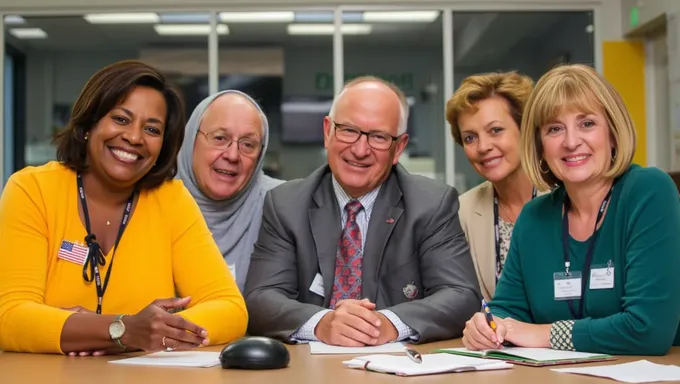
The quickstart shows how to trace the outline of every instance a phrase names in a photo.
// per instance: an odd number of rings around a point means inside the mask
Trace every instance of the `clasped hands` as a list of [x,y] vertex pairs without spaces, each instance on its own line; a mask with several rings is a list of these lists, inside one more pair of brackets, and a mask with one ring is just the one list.
[[351,347],[359,347],[385,344],[398,339],[398,333],[395,327],[389,319],[379,312],[375,311],[376,305],[367,299],[357,300],[339,300],[334,310],[330,311],[321,318],[314,331],[316,338],[327,344]]
[[499,349],[503,347],[503,343],[507,341],[519,347],[544,348],[550,348],[550,332],[551,324],[532,324],[518,321],[511,318],[502,318],[494,317],[494,321],[496,325],[496,332],[494,332],[487,322],[484,313],[476,313],[471,319],[466,322],[462,340],[464,345],[467,349],[474,350]]
[[[170,313],[169,311],[186,307],[190,303],[191,297],[182,298],[160,299],[156,300],[135,315],[127,315],[122,318],[125,328],[125,332],[121,338],[121,343],[127,347],[126,352],[141,350],[147,352],[154,352],[164,350],[169,347],[173,350],[187,350],[209,344],[207,330],[185,319],[177,314]],[[68,356],[98,356],[123,352],[122,348],[116,346],[105,350],[74,352],[70,352]],[[66,309],[79,313],[95,313],[84,308],[79,306]]]

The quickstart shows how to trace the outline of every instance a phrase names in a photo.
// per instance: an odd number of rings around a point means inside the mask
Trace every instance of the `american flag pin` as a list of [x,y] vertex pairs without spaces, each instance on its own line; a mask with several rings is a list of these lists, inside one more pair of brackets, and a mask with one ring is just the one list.
[[392,218],[390,218],[385,221],[390,224],[394,223],[394,219]]
[[88,255],[89,249],[76,243],[64,240],[63,240],[58,251],[57,257],[63,260],[82,265],[85,261]]

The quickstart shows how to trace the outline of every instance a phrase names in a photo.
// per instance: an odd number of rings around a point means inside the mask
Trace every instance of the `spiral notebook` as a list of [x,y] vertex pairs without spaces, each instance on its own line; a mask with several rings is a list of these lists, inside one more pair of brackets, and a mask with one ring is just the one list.
[[547,366],[573,364],[615,360],[616,358],[610,355],[558,350],[547,348],[534,348],[508,347],[508,348],[479,351],[469,350],[465,348],[452,348],[440,349],[433,351],[440,353],[448,353],[458,355],[482,358],[508,361],[517,364],[531,366]]
[[404,355],[387,355],[377,354],[357,357],[351,360],[342,362],[347,368],[361,369],[374,372],[392,374],[399,376],[410,376],[477,371],[507,369],[512,368],[512,365],[505,362],[441,353],[433,354],[422,354],[422,363],[414,362]]

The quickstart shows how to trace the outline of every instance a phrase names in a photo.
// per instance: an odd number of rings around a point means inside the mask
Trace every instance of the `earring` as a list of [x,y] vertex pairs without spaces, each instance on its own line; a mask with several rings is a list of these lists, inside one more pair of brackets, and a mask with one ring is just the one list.
[[89,133],[85,133],[84,138],[85,141],[87,141],[89,137]]
[[611,160],[612,164],[615,160],[617,155],[617,151],[616,148],[612,148],[612,153]]
[[548,166],[546,170],[543,169],[543,165],[545,164],[544,159],[540,159],[539,164],[539,169],[542,173],[546,174],[551,171],[550,170]]

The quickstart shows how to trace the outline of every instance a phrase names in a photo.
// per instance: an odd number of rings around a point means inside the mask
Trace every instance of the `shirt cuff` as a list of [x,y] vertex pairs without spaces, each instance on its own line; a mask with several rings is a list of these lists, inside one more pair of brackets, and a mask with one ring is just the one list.
[[318,341],[315,335],[315,329],[322,317],[332,310],[325,309],[318,312],[314,315],[305,323],[294,333],[290,337],[291,341],[295,342],[302,343],[310,341]]
[[398,338],[394,341],[402,341],[408,338],[414,341],[418,341],[419,335],[412,328],[407,325],[393,312],[389,310],[379,310],[378,312],[384,315],[393,324],[396,329],[398,333]]
[[573,320],[567,320],[563,321],[558,321],[552,324],[550,332],[550,347],[553,349],[571,351],[575,351],[575,350],[572,338],[573,334],[572,331],[575,321]]

